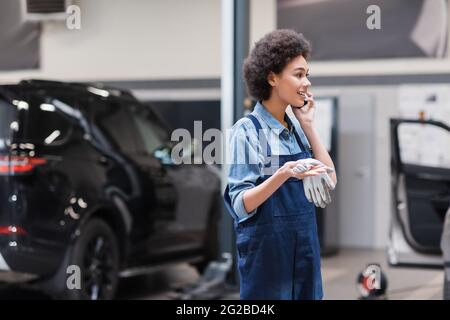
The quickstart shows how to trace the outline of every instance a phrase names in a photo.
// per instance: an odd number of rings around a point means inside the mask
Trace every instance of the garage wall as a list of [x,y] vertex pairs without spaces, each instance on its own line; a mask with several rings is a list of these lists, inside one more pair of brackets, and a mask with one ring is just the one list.
[[[41,70],[31,71],[0,72],[0,81],[16,81],[23,78],[52,78],[64,80],[147,80],[220,78],[221,58],[220,49],[221,21],[221,0],[154,0],[150,1],[140,0],[119,1],[99,0],[78,0],[81,10],[82,30],[68,30],[64,22],[43,22],[41,45]],[[251,0],[251,44],[265,33],[275,28],[276,18],[276,3],[272,0]]]
[[[316,76],[334,76],[357,75],[383,75],[429,73],[450,73],[450,57],[443,59],[430,59],[426,58],[408,59],[388,59],[349,61],[333,61],[310,63],[311,73]],[[264,5],[265,9],[264,16],[267,19],[260,19],[258,23],[258,30],[254,34],[259,36],[276,28],[276,0],[264,0]],[[381,12],[381,27],[383,27],[383,12]],[[449,40],[446,44],[450,45],[450,22],[449,25]],[[273,15],[269,12],[270,8],[275,11]],[[448,8],[448,14],[450,17],[450,5]],[[255,4],[255,7],[259,6]],[[366,14],[364,11],[362,14]]]
[[267,33],[275,29],[276,27],[276,1],[272,0],[250,0],[250,47],[253,47],[254,43]]
[[18,72],[0,73],[0,80],[27,77],[48,77],[62,79],[78,79],[82,80],[95,79],[110,80],[121,79],[169,79],[216,78],[220,77],[220,1],[202,0],[179,1],[175,0],[154,0],[150,1],[140,0],[120,1],[98,0],[80,0],[82,30],[68,30],[64,22],[44,22],[41,43],[42,68],[35,72]]
[[338,184],[339,208],[339,225],[340,245],[344,247],[369,248],[385,248],[387,244],[391,210],[390,150],[389,119],[398,115],[398,103],[397,86],[330,86],[328,87],[316,87],[315,92],[316,97],[325,96],[334,96],[338,98],[338,148],[339,180]]
[[[68,30],[63,22],[56,23],[48,22],[44,23],[41,44],[42,67],[39,71],[15,72],[0,72],[0,81],[7,79],[16,80],[25,77],[46,77],[77,80],[178,79],[220,78],[220,0],[192,0],[188,1],[168,0],[131,0],[126,2],[101,0],[77,0],[82,10],[82,30]],[[325,62],[311,62],[311,71],[315,76],[375,75],[433,73],[450,73],[450,59],[423,59],[404,59]],[[251,45],[263,35],[276,27],[276,0],[251,0],[251,28],[250,41]]]

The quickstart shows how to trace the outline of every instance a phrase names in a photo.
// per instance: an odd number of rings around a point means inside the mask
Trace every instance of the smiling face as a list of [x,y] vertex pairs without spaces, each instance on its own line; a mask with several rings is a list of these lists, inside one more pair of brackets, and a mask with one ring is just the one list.
[[309,76],[309,71],[307,63],[304,57],[300,55],[292,59],[279,74],[270,73],[268,80],[272,88],[271,99],[274,95],[285,104],[289,104],[293,106],[303,106],[306,92],[308,91],[311,84],[307,77]]

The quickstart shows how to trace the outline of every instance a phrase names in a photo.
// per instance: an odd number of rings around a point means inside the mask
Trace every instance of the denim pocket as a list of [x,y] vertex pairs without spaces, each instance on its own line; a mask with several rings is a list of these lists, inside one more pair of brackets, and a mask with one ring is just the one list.
[[252,239],[250,236],[246,235],[241,235],[237,237],[236,242],[236,246],[239,257],[242,258],[246,257],[251,251],[252,246],[254,241],[252,241]]
[[311,212],[311,205],[306,198],[303,187],[303,181],[295,179],[297,180],[288,180],[277,190],[274,193],[271,197],[271,201],[273,216],[289,216],[298,215],[306,213]]

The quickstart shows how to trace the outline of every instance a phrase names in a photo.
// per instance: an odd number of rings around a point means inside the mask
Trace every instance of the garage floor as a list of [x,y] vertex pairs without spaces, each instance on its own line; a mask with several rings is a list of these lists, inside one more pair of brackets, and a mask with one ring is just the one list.
[[[322,258],[322,269],[324,285],[324,299],[331,300],[358,300],[359,294],[356,288],[356,277],[370,263],[376,263],[380,264],[388,279],[388,287],[386,299],[399,300],[405,299],[410,300],[442,300],[443,270],[400,268],[393,268],[387,266],[384,250],[370,251],[354,249],[340,250],[338,255]],[[124,281],[121,286],[119,298],[124,299],[170,299],[172,295],[171,287],[178,287],[196,280],[200,277],[194,268],[183,264],[164,271],[143,277]],[[228,294],[223,299],[238,299],[239,295],[236,291]],[[154,289],[149,290],[150,286]]]
[[[324,284],[325,299],[332,300],[338,299],[349,300],[358,299],[358,293],[355,285],[357,276],[369,263],[379,263],[387,276],[388,284],[387,299],[405,299],[412,300],[416,299],[437,300],[442,299],[443,270],[432,270],[401,268],[391,268],[386,265],[385,254],[383,250],[373,251],[347,249],[340,251],[338,255],[322,258],[322,269]],[[195,269],[187,264],[180,264],[161,270],[157,270],[147,275],[121,280],[117,299],[173,299],[176,295],[174,289],[193,283],[199,279],[199,275]],[[0,299],[47,299],[49,298],[35,291],[21,287],[4,284],[0,284]],[[239,299],[239,294],[235,289],[227,292],[223,299]]]
[[[442,300],[443,270],[400,268],[393,268],[387,266],[384,250],[371,251],[352,249],[340,250],[338,255],[322,258],[322,269],[324,285],[324,299],[333,300],[358,300],[359,294],[356,288],[356,277],[369,263],[376,263],[380,264],[388,279],[388,287],[386,299],[399,300],[403,299],[412,300]],[[118,298],[123,299],[170,299],[173,295],[171,288],[182,286],[197,280],[199,276],[195,269],[186,264],[182,264],[164,271],[156,272],[155,274],[123,281]],[[235,291],[227,294],[223,299],[239,299],[239,294]]]
[[386,256],[384,250],[371,251],[351,249],[341,250],[338,255],[331,257],[322,259],[322,270],[324,283],[325,299],[338,299],[345,300],[357,299],[359,294],[356,288],[356,280],[359,273],[370,263],[377,263],[381,265],[382,271],[387,275],[388,285],[386,299],[397,300],[442,300],[443,281],[444,277],[443,270],[406,268],[393,268],[388,266]]

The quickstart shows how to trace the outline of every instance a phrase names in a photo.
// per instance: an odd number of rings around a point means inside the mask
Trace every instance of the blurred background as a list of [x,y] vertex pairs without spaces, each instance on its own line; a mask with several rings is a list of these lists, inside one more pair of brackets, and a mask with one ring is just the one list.
[[[309,62],[311,87],[317,101],[317,127],[336,164],[339,182],[331,205],[317,212],[321,246],[325,299],[449,299],[450,270],[445,277],[450,260],[440,243],[450,243],[445,236],[444,220],[450,204],[450,60],[448,53],[450,8],[447,0],[152,0],[2,0],[0,6],[0,107],[17,109],[17,118],[2,110],[1,169],[0,254],[0,298],[81,298],[76,296],[54,294],[55,282],[64,287],[67,266],[76,264],[85,247],[71,235],[90,234],[108,235],[116,250],[111,278],[104,289],[95,270],[91,280],[97,283],[84,298],[99,298],[99,290],[113,291],[118,299],[185,299],[191,298],[238,299],[238,275],[224,253],[235,253],[231,220],[218,199],[225,185],[226,166],[218,164],[195,164],[183,169],[164,161],[161,147],[175,128],[184,128],[194,136],[194,121],[202,121],[202,131],[213,128],[225,130],[252,109],[254,104],[245,91],[241,70],[243,60],[259,38],[276,28],[291,28],[303,33],[312,43],[312,56]],[[49,105],[69,117],[72,124],[99,155],[119,164],[127,163],[109,175],[95,175],[81,182],[73,182],[73,176],[84,176],[76,163],[51,165],[52,157],[67,157],[66,151],[74,146],[51,148],[56,131],[69,125],[54,119],[31,118],[31,109]],[[119,105],[134,115],[139,113],[129,125],[121,123],[125,115],[104,124],[106,134],[119,148],[104,148],[94,129],[87,130],[67,107],[72,107],[94,124],[102,122],[100,113],[88,111],[101,104]],[[152,196],[144,201],[110,196],[105,190],[116,181],[137,181],[147,174],[148,180],[140,182]],[[36,155],[46,163],[18,181],[13,162],[30,161],[35,156],[19,144],[33,143]],[[27,119],[38,127],[51,126],[42,137],[53,141],[40,148],[38,140],[21,133],[21,112],[30,112]],[[69,178],[48,186],[48,194],[35,196],[31,179],[50,181],[55,171]],[[127,148],[134,138],[125,134],[135,124],[147,151],[145,155]],[[75,211],[81,218],[65,221],[73,202],[84,199]],[[50,210],[55,213],[45,215],[46,227],[36,225],[36,217]],[[38,198],[58,202],[54,207],[42,206]],[[191,144],[204,150],[208,143],[197,140]],[[91,154],[83,149],[73,149],[71,155]],[[116,214],[116,218],[102,218],[108,209]],[[100,248],[98,238],[81,237],[87,243],[91,240]],[[107,225],[108,230],[91,222],[94,218]],[[17,197],[23,199],[22,206],[11,205]],[[206,255],[205,241],[215,246]],[[162,243],[174,243],[161,254]],[[99,263],[97,257],[80,272]],[[203,266],[192,260],[201,255]],[[182,188],[180,181],[195,181]],[[94,209],[106,202],[104,210]],[[139,224],[148,228],[136,231]],[[79,172],[68,174],[75,166]],[[154,134],[158,139],[145,139]],[[161,130],[168,136],[161,139]]]

